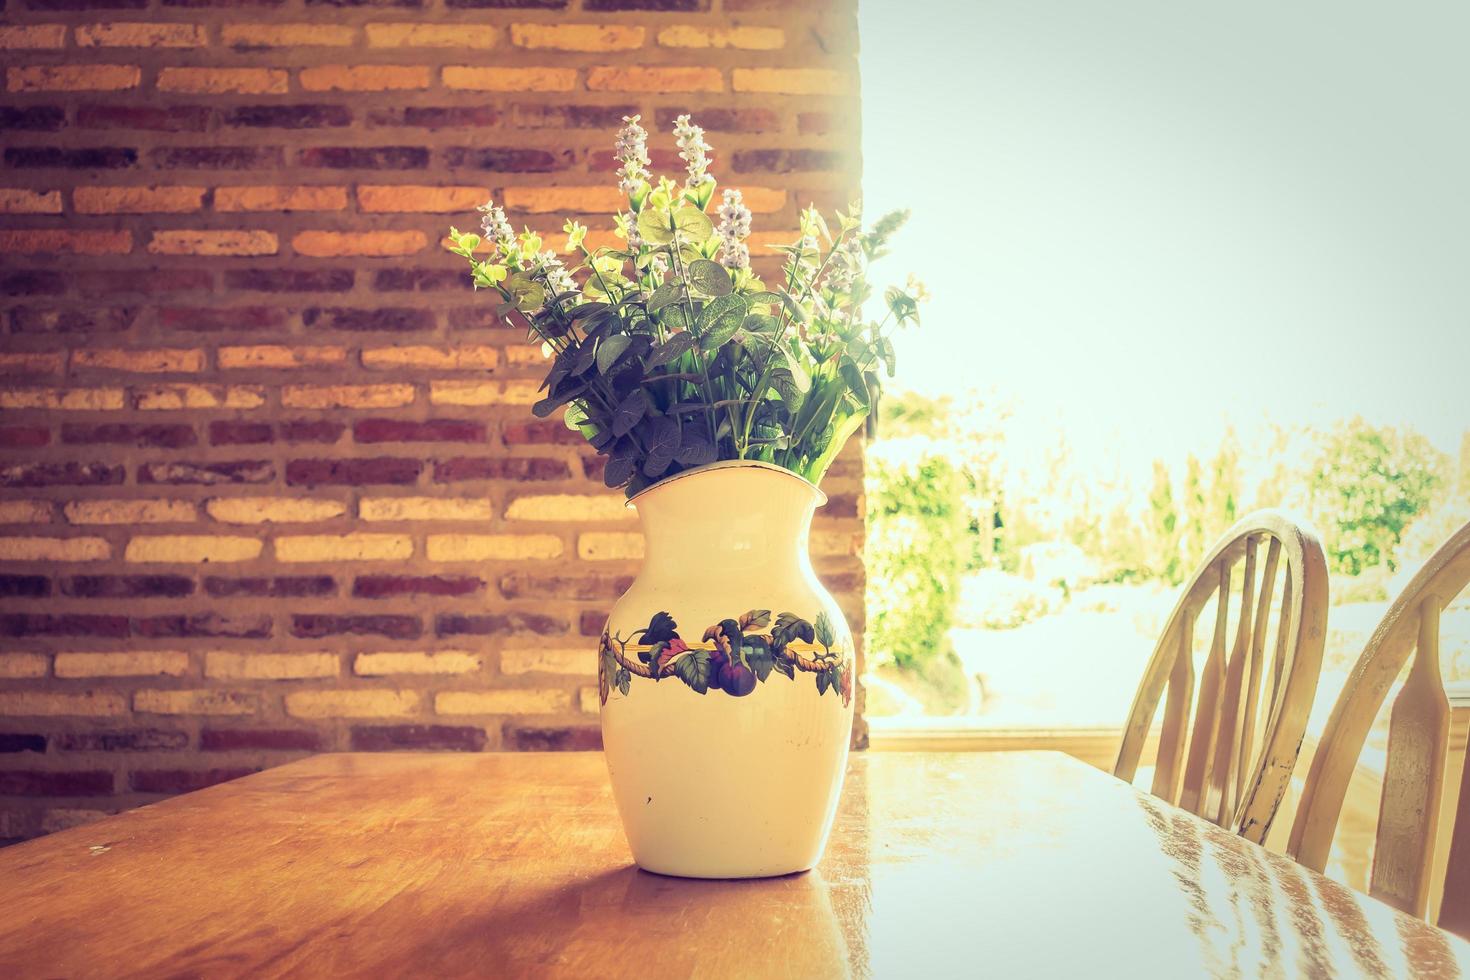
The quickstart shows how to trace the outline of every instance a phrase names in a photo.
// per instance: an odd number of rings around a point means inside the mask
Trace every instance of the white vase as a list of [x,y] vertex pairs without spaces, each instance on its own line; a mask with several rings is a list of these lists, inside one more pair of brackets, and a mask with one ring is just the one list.
[[822,853],[841,791],[853,716],[854,654],[850,632],[835,601],[815,576],[807,550],[812,513],[827,499],[814,485],[786,470],[763,463],[728,461],[692,469],[650,487],[632,498],[643,525],[647,550],[641,573],[612,610],[599,654],[602,733],[612,786],[634,859],[646,871],[690,877],[729,878],[781,875],[812,868]]

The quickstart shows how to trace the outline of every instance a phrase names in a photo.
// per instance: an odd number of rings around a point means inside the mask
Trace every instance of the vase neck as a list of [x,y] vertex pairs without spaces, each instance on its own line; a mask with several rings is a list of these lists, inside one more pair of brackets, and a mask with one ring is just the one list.
[[761,466],[729,465],[689,472],[638,495],[633,501],[642,522],[646,546],[644,574],[656,576],[696,576],[702,579],[748,574],[755,569],[779,565],[809,568],[808,537],[814,510],[825,499],[818,489],[791,473]]

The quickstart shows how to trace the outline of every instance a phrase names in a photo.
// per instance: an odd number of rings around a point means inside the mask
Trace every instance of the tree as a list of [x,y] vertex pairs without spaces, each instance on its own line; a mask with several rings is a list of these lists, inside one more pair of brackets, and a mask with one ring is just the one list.
[[1179,513],[1173,499],[1172,481],[1167,467],[1160,459],[1153,462],[1153,482],[1149,497],[1149,529],[1154,572],[1171,584],[1177,585],[1182,581],[1183,573],[1180,550],[1182,530]]
[[1430,504],[1437,489],[1444,484],[1450,461],[1412,428],[1374,427],[1359,417],[1339,424],[1323,440],[1309,476],[1310,501],[1315,520],[1321,530],[1331,566],[1338,572],[1356,576],[1365,568],[1385,563],[1391,570],[1396,567],[1394,552],[1407,525]]

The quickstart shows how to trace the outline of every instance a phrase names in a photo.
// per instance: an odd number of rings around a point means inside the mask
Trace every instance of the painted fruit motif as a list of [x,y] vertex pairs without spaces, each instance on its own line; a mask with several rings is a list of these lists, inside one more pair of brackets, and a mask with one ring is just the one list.
[[656,681],[673,676],[700,695],[716,689],[731,697],[746,697],[778,673],[793,682],[801,674],[813,674],[819,696],[831,689],[846,707],[851,701],[853,686],[853,660],[850,653],[833,649],[837,639],[831,620],[824,612],[811,621],[786,611],[773,618],[770,609],[754,609],[737,618],[725,619],[704,631],[701,644],[692,646],[679,635],[675,619],[665,611],[655,612],[648,625],[624,637],[603,632],[599,652],[599,693],[604,705],[614,689],[628,697],[634,676]]

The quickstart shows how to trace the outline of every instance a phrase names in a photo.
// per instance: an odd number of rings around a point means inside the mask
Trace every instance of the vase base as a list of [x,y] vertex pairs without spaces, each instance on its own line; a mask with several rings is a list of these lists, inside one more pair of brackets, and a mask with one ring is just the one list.
[[664,866],[649,862],[635,861],[636,866],[642,871],[664,877],[709,880],[740,880],[784,877],[807,873],[815,864],[809,863],[802,867],[782,869],[778,867],[745,869],[733,868],[700,868],[674,865]]

